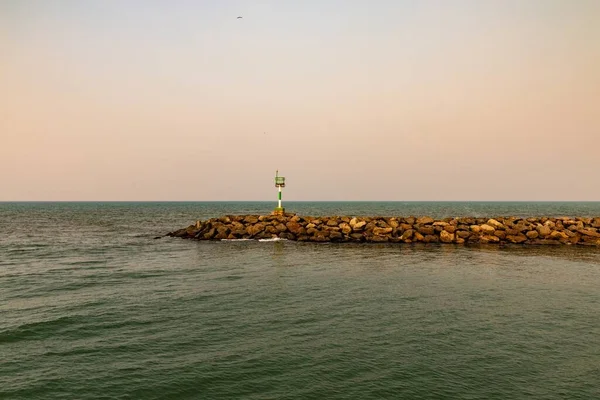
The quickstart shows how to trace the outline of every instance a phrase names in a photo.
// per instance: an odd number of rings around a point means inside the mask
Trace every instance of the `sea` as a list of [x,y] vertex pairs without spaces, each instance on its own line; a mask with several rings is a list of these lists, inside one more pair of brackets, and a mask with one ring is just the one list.
[[[0,202],[0,399],[534,399],[600,399],[600,248],[572,246],[485,246],[301,243],[289,241],[195,241],[164,237],[166,233],[207,218],[229,214],[268,214],[276,204],[265,202]],[[285,202],[286,211],[303,215],[418,216],[447,217],[470,216],[600,216],[600,202]]]

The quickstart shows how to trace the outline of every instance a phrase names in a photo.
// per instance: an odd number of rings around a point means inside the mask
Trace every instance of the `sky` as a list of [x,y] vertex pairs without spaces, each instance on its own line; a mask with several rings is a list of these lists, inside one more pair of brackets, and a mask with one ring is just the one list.
[[600,201],[600,1],[592,0],[302,0],[135,1],[129,0],[0,0],[0,201],[91,201],[276,200],[275,169],[287,178],[283,200],[480,201]]

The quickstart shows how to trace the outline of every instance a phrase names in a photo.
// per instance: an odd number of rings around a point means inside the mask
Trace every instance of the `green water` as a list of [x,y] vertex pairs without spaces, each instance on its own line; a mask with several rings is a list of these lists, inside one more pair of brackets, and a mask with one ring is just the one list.
[[[228,213],[268,212],[272,203],[0,203],[0,399],[9,399],[483,399],[600,399],[600,249],[575,247],[489,247],[328,244],[285,242],[198,242],[154,237],[202,218]],[[600,203],[291,203],[301,214],[422,215],[600,215]]]

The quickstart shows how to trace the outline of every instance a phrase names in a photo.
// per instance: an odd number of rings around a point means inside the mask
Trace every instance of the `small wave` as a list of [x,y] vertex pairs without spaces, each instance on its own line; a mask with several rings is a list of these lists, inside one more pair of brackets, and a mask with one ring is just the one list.
[[80,316],[64,316],[57,318],[46,320],[27,323],[14,327],[0,331],[0,344],[9,343],[25,340],[37,339],[55,334],[61,330],[67,327],[79,324],[84,318]]
[[286,241],[289,239],[284,239],[277,237],[274,238],[262,239],[257,240],[260,242],[271,242],[282,241]]
[[221,239],[221,241],[228,242],[237,242],[250,241],[254,241],[254,239]]

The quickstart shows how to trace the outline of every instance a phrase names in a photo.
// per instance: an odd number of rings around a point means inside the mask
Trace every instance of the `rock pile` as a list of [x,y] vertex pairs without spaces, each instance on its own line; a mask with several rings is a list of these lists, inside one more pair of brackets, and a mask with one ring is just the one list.
[[489,218],[474,218],[470,217],[437,219],[429,217],[357,217],[341,216],[315,217],[288,214],[284,215],[230,215],[197,222],[193,225],[167,234],[167,236],[200,240],[245,239],[264,239],[277,238],[309,242],[364,242],[421,243],[492,244],[581,245],[600,246],[600,218],[565,217],[557,218],[540,217],[530,218],[507,217]]

